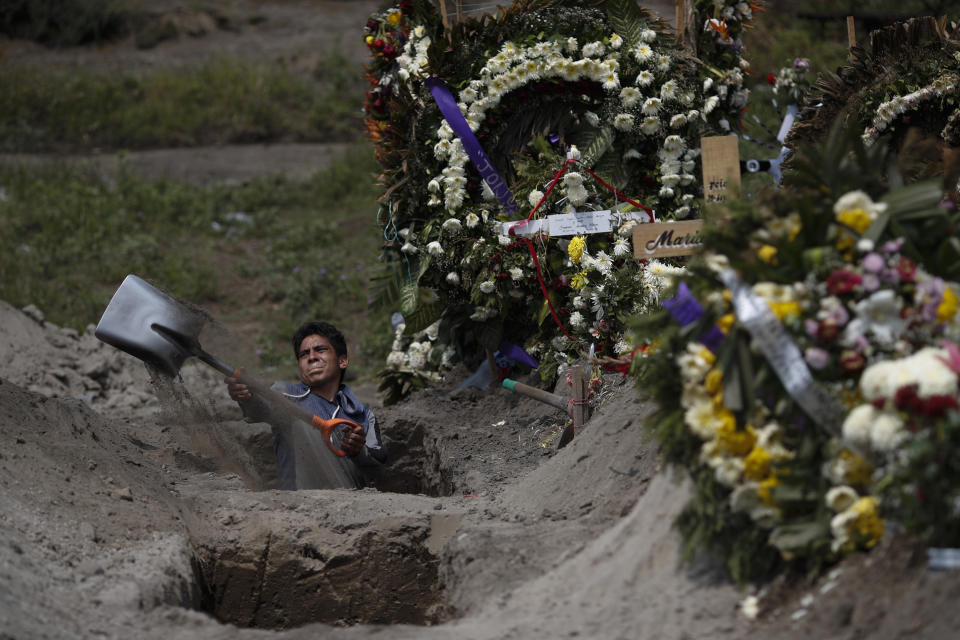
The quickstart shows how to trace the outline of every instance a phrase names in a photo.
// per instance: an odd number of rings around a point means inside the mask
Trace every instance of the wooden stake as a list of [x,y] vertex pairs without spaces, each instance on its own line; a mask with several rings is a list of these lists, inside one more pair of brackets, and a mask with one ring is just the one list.
[[458,23],[463,21],[462,6],[462,0],[455,0],[456,11],[457,21]]
[[853,48],[856,44],[856,37],[855,20],[853,16],[847,16],[846,21],[847,26],[848,44],[849,48]]
[[684,0],[676,0],[676,37],[678,41],[684,39],[685,25],[685,4]]
[[586,402],[587,394],[587,386],[588,382],[585,378],[583,365],[578,363],[572,368],[572,397],[573,401],[572,414],[574,434],[578,433],[587,420],[588,416],[589,408]]
[[441,13],[442,21],[445,31],[449,32],[450,28],[449,18],[448,16],[446,4],[447,0],[438,0],[439,5]]

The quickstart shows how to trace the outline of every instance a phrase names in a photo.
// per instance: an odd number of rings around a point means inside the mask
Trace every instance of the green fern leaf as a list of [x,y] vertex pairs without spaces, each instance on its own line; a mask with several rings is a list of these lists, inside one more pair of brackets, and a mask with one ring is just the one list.
[[608,18],[613,31],[619,35],[630,45],[640,41],[640,37],[646,23],[645,15],[634,0],[607,0],[606,7]]

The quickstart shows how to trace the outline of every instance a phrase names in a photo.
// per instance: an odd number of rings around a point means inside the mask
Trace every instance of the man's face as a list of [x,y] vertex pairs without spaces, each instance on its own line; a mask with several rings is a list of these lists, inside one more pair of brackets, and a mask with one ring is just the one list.
[[346,369],[348,362],[347,355],[338,356],[328,338],[318,335],[310,335],[302,340],[298,354],[298,367],[301,381],[311,387],[322,386],[332,381],[338,384],[342,370]]

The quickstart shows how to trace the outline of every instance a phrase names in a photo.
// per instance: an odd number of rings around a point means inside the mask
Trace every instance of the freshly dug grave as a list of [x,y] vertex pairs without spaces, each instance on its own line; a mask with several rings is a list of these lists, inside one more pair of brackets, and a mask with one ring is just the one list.
[[377,413],[394,456],[393,488],[289,492],[271,491],[272,461],[268,427],[243,423],[216,373],[189,363],[176,383],[152,382],[143,364],[83,334],[49,325],[35,309],[25,313],[0,302],[0,487],[0,627],[4,638],[199,637],[323,637],[470,638],[590,637],[595,638],[911,637],[944,637],[960,620],[951,603],[960,589],[960,580],[954,572],[932,572],[904,540],[892,535],[872,555],[853,558],[816,583],[780,581],[761,600],[761,619],[750,624],[736,610],[745,593],[727,582],[708,558],[680,566],[679,542],[670,525],[689,494],[686,485],[660,466],[655,446],[643,436],[642,419],[651,411],[628,381],[611,376],[599,390],[595,415],[570,445],[558,452],[550,439],[563,425],[563,416],[548,406],[499,390],[455,391],[455,378]]

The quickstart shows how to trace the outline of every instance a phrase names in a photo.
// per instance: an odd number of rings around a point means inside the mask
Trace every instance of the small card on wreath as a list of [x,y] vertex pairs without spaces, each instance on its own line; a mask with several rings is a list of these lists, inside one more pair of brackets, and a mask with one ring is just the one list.
[[633,235],[634,257],[641,259],[691,255],[702,246],[702,220],[640,224],[633,226]]
[[706,203],[723,202],[727,197],[734,198],[739,197],[741,188],[739,150],[738,144],[739,138],[735,135],[705,137],[701,139],[704,198]]

